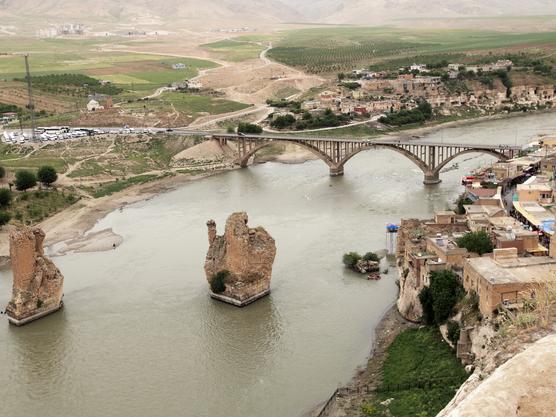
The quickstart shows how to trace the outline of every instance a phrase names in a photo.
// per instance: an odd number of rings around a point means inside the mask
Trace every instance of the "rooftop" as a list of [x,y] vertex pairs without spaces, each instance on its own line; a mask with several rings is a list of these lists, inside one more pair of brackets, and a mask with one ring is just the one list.
[[494,285],[520,283],[524,284],[529,283],[541,283],[556,280],[556,259],[548,257],[536,257],[514,258],[501,259],[496,261],[490,257],[482,257],[480,258],[470,258],[466,261],[490,283]]

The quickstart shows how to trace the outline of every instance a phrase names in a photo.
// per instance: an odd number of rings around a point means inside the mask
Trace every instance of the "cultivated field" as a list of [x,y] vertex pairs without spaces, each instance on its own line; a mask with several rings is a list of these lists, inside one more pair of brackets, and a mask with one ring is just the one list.
[[269,53],[269,57],[285,64],[301,68],[312,73],[329,73],[372,65],[393,68],[397,66],[410,64],[415,61],[430,61],[429,57],[439,61],[448,58],[452,60],[464,60],[467,53],[481,54],[523,51],[540,54],[551,55],[556,51],[556,32],[524,33],[512,33],[488,31],[448,30],[408,30],[385,28],[327,28],[307,29],[285,32],[282,38]]

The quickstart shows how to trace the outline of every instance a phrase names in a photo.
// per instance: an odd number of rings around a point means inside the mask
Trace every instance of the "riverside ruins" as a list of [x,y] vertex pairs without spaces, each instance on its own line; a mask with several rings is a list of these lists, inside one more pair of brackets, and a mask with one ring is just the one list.
[[248,217],[245,212],[231,214],[226,222],[225,233],[221,236],[217,235],[216,224],[214,220],[207,221],[209,245],[205,263],[205,273],[211,288],[210,296],[215,299],[241,307],[245,306],[270,293],[270,284],[272,272],[272,268],[276,253],[275,241],[263,227],[251,228],[247,227]]
[[46,235],[40,228],[24,228],[13,231],[10,235],[10,252],[13,274],[13,285],[12,298],[5,310],[10,323],[19,326],[23,325],[57,311],[62,307],[63,287],[64,277],[52,261],[44,255],[43,243]]

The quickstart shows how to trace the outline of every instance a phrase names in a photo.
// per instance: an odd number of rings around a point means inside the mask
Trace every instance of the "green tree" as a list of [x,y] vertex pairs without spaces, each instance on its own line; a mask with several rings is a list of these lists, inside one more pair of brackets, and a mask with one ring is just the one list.
[[41,166],[38,171],[37,175],[40,182],[47,186],[49,186],[55,182],[56,182],[57,178],[58,178],[57,173],[54,167],[50,166]]
[[0,207],[7,207],[11,202],[12,198],[12,194],[10,190],[8,189],[3,188],[1,189],[0,190]]
[[24,191],[37,185],[37,179],[36,175],[32,172],[27,170],[22,170],[17,172],[16,171],[15,180],[16,189],[20,191]]
[[211,289],[215,294],[219,294],[224,292],[226,288],[226,281],[229,276],[229,272],[224,270],[217,273],[212,277],[210,284]]
[[457,244],[460,248],[466,248],[470,252],[475,253],[482,256],[483,254],[492,252],[494,248],[490,238],[485,231],[480,231],[476,232],[471,232],[456,240]]
[[452,320],[447,323],[447,334],[448,340],[450,340],[454,346],[456,346],[459,339],[460,333],[460,326],[458,322]]
[[380,262],[380,259],[378,255],[372,252],[368,252],[363,256],[363,260],[368,261]]
[[442,271],[435,271],[430,274],[430,286],[422,289],[419,295],[419,299],[423,310],[423,321],[427,324],[433,324],[442,325],[452,315],[455,305],[464,293],[464,289],[459,282],[454,272],[450,270],[444,270]]
[[343,262],[345,266],[350,268],[354,268],[357,263],[358,262],[362,259],[361,255],[356,252],[350,252],[343,255]]
[[258,125],[250,123],[239,123],[238,126],[238,130],[237,128],[238,133],[251,134],[261,134],[263,131],[262,127]]
[[8,212],[0,211],[0,228],[5,225],[11,220],[11,216]]

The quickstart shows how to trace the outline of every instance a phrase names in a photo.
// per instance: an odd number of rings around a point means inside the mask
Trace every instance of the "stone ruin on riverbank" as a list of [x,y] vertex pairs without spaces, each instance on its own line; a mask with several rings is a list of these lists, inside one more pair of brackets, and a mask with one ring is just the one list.
[[248,218],[247,213],[233,213],[227,220],[224,235],[218,237],[216,229],[216,224],[213,220],[207,221],[209,245],[205,263],[205,269],[206,277],[211,287],[211,297],[241,307],[251,303],[270,293],[270,284],[273,264],[276,253],[275,241],[262,227],[252,228],[247,227]]
[[47,315],[58,310],[62,307],[63,287],[64,278],[53,262],[44,255],[43,243],[46,235],[40,228],[29,228],[25,227],[14,231],[10,235],[10,253],[13,275],[13,283],[12,298],[6,309],[6,313],[11,324],[23,325]]

